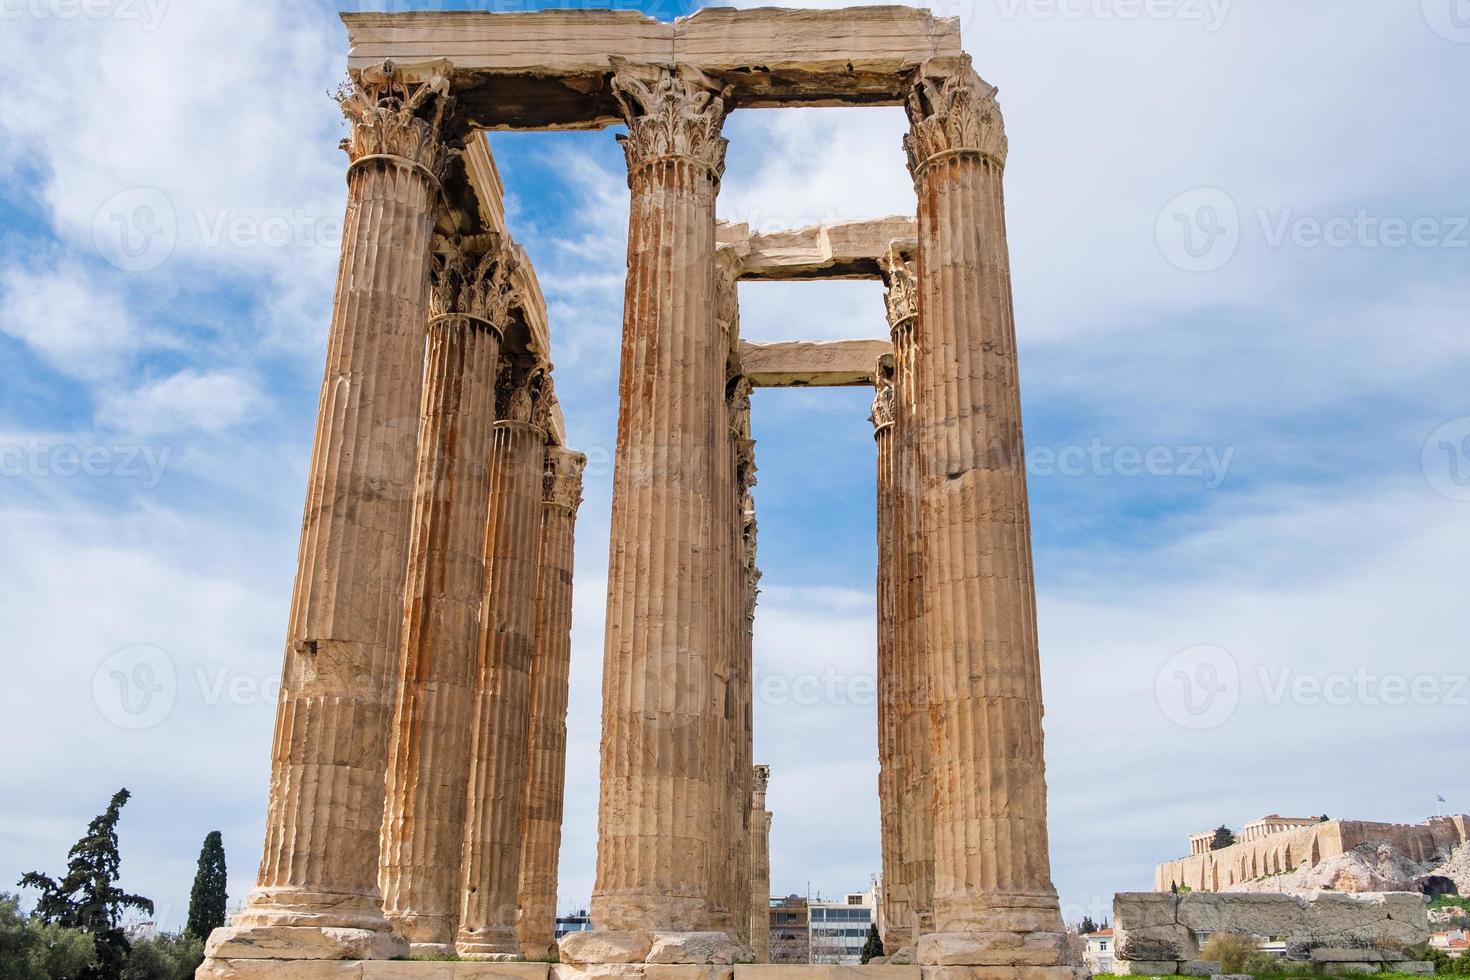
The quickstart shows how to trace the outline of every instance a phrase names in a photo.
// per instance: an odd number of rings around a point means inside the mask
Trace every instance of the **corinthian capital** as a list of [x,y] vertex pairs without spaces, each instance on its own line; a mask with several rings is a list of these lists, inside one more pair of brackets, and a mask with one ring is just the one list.
[[891,250],[881,263],[886,287],[887,320],[895,337],[906,324],[910,325],[918,314],[918,291],[916,270],[910,256],[896,248]]
[[919,72],[907,99],[907,110],[912,129],[904,139],[909,169],[917,182],[925,166],[937,157],[963,153],[977,154],[1004,168],[1008,149],[1003,118],[996,96],[997,89],[983,81],[973,69],[969,57],[965,56],[958,59],[938,59],[925,65]]
[[479,321],[503,338],[516,297],[511,278],[518,262],[507,241],[499,235],[487,234],[458,240],[447,255],[436,256],[430,303],[431,315],[438,316],[458,314]]
[[443,139],[443,123],[453,101],[449,93],[454,69],[448,61],[441,61],[409,77],[390,60],[380,65],[357,72],[338,93],[337,98],[344,115],[352,125],[351,134],[340,143],[354,165],[369,158],[398,158],[421,168],[437,181],[442,181],[451,153]]
[[733,248],[717,248],[715,266],[715,316],[723,336],[730,342],[731,350],[738,344],[739,321],[738,283],[741,260]]
[[895,360],[893,354],[885,354],[879,357],[875,375],[875,394],[870,419],[875,429],[875,435],[895,422],[895,390],[894,386]]
[[721,136],[729,90],[688,64],[651,65],[635,63],[613,56],[612,90],[622,110],[629,133],[618,137],[623,146],[630,176],[641,167],[663,159],[682,158],[704,167],[716,185],[722,177],[727,140]]
[[546,403],[550,400],[549,376],[546,363],[523,356],[509,355],[502,357],[497,378],[497,405],[499,419],[532,424],[543,424],[546,416]]
[[547,448],[542,502],[575,512],[582,501],[582,488],[583,474],[587,460],[584,454],[556,446]]

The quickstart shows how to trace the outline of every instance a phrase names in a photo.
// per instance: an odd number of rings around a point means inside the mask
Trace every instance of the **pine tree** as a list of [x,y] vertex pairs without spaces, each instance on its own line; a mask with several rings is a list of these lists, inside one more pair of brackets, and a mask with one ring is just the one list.
[[224,926],[227,901],[227,877],[225,853],[220,831],[212,831],[205,837],[198,860],[197,870],[191,893],[186,930],[201,940],[207,940],[212,930]]
[[1098,931],[1099,927],[1095,923],[1089,915],[1085,916],[1078,928],[1079,935],[1089,935]]
[[884,947],[875,923],[871,924],[861,953],[860,962],[866,964],[876,957],[884,956]]
[[1215,830],[1211,845],[1211,850],[1218,850],[1236,844],[1236,835],[1227,827],[1222,825]]
[[81,980],[118,980],[131,947],[121,927],[124,910],[133,909],[152,915],[154,903],[143,897],[123,892],[116,886],[121,867],[116,828],[122,807],[129,801],[130,793],[123,788],[112,799],[106,811],[90,823],[85,834],[69,851],[67,874],[59,881],[38,872],[26,873],[19,882],[22,887],[35,888],[41,891],[34,914],[45,923],[83,930],[92,936],[98,962],[81,973]]

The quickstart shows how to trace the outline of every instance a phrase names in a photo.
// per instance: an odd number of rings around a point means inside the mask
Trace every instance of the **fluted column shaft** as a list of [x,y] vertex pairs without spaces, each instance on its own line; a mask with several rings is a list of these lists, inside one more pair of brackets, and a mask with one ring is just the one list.
[[423,85],[404,85],[391,71],[364,72],[342,105],[354,128],[344,146],[351,159],[340,265],[311,464],[275,728],[265,842],[256,888],[234,926],[211,937],[209,956],[262,957],[293,947],[376,956],[399,955],[406,947],[389,935],[378,886],[378,854],[411,522],[433,225],[446,153],[438,132],[448,80],[442,75]]
[[766,794],[770,772],[769,766],[752,766],[750,814],[750,883],[748,917],[749,945],[755,963],[770,963],[770,915],[769,910],[770,888],[769,835],[772,815],[766,808]]
[[[720,626],[718,598],[712,594],[716,495],[713,446],[726,423],[723,400],[725,360],[713,312],[714,204],[723,158],[723,103],[703,77],[687,68],[643,68],[615,62],[614,84],[630,127],[623,143],[628,162],[631,203],[606,625],[597,878],[590,915],[597,929],[641,934],[716,930],[714,888],[719,786],[725,775],[703,765],[723,706],[714,702]],[[639,961],[649,953],[644,941],[631,939],[623,956]],[[575,944],[563,943],[563,960],[574,954]]]
[[472,734],[473,750],[463,851],[462,906],[456,949],[463,958],[514,956],[521,954],[515,929],[520,867],[521,833],[528,755],[530,679],[537,614],[537,590],[546,431],[538,425],[512,418],[495,423],[490,461],[490,504],[484,552],[485,588]]
[[[1005,136],[993,89],[981,82],[965,59],[950,64],[947,77],[921,76],[908,103],[912,129],[905,142],[918,196],[919,341],[916,352],[922,490],[924,613],[933,758],[935,932],[920,941],[919,959],[989,965],[1056,965],[1062,961],[1064,936],[1049,869],[1039,661],[1014,327],[1002,192]],[[970,933],[957,949],[954,936]]]
[[412,943],[452,947],[459,909],[459,863],[463,834],[480,601],[483,593],[483,547],[488,490],[487,473],[499,335],[464,315],[447,315],[430,322],[425,371],[426,382],[405,607],[397,709],[390,749],[380,875],[386,913],[399,933]]
[[424,386],[394,722],[390,743],[380,861],[380,878],[385,912],[397,933],[424,952],[452,953],[460,903],[460,868],[471,745],[470,733],[483,585],[483,552],[488,500],[488,473],[499,351],[509,307],[509,255],[495,246],[476,256],[458,251],[437,262],[424,364]]
[[878,746],[884,948],[890,953],[911,943],[909,882],[900,798],[905,774],[901,720],[907,704],[909,678],[900,662],[899,603],[903,565],[901,558],[902,512],[895,461],[894,385],[892,355],[880,359],[872,417],[877,459],[877,578],[876,585]]
[[913,943],[922,932],[932,930],[933,856],[929,718],[923,610],[923,537],[915,343],[918,329],[917,286],[910,257],[895,251],[885,262],[888,315],[894,348],[892,457],[893,559],[895,563],[893,640],[895,671],[902,685],[894,725],[901,768],[897,777],[898,857],[907,917],[887,925],[899,946],[885,946],[890,955]]
[[571,646],[575,523],[586,456],[557,447],[547,448],[546,476],[543,486],[536,633],[531,675],[530,727],[520,862],[517,934],[523,955],[536,959],[548,958],[555,943],[555,922],[559,852],[564,805],[567,717]]

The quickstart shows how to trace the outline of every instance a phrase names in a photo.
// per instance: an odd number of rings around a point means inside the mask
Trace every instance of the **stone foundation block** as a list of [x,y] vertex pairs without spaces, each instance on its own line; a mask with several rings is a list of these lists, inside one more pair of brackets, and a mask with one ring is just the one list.
[[1417,976],[1434,976],[1436,971],[1434,963],[1422,961],[1407,961],[1394,964],[1392,968],[1393,972]]
[[917,947],[917,955],[920,963],[926,966],[950,966],[1053,967],[1062,965],[1065,959],[1066,937],[1055,933],[977,932],[937,933],[922,936]]
[[1180,974],[1190,976],[1212,977],[1217,974],[1221,974],[1223,969],[1222,963],[1218,961],[1191,960],[1182,964],[1179,969]]
[[1137,928],[1130,925],[1125,927],[1115,926],[1115,948],[1119,957],[1131,960],[1154,961],[1174,960],[1181,961],[1194,959],[1199,952],[1193,932],[1178,923]]
[[362,963],[358,961],[327,961],[275,960],[258,958],[238,959],[211,958],[205,961],[195,973],[196,980],[362,980]]
[[1115,961],[1114,973],[1123,976],[1172,976],[1178,973],[1179,962],[1173,960],[1159,961],[1119,960]]
[[922,980],[920,967],[912,965],[869,964],[864,965],[742,964],[734,967],[734,980]]
[[968,965],[964,966],[922,966],[922,980],[1087,980],[1089,974],[1085,969],[1073,967],[1021,967]]
[[749,952],[723,932],[691,932],[687,933],[662,933],[654,935],[646,961],[651,964],[729,965],[750,959]]
[[733,980],[735,967],[727,965],[695,964],[666,964],[644,963],[628,964],[612,963],[579,965],[555,964],[550,966],[550,980]]
[[228,926],[214,930],[206,946],[206,956],[212,960],[266,959],[275,960],[384,960],[407,957],[410,948],[404,940],[386,931],[346,928],[302,926]]
[[1165,893],[1144,892],[1140,893],[1116,893],[1113,905],[1115,928],[1119,923],[1125,928],[1132,930],[1175,925],[1178,920],[1178,907],[1181,896]]
[[1248,934],[1270,936],[1314,935],[1307,927],[1305,904],[1295,896],[1279,894],[1191,893],[1180,897],[1178,909],[1178,922],[1192,932]]
[[355,961],[245,959],[231,960],[212,959],[206,962],[196,974],[196,980],[549,980],[551,964],[539,963],[467,962],[393,960]]
[[559,946],[560,963],[573,965],[592,964],[635,964],[645,962],[652,948],[653,936],[646,932],[624,932],[599,930],[570,933],[561,940]]
[[1372,974],[1382,972],[1382,963],[1362,961],[1364,962],[1335,962],[1323,964],[1322,971],[1326,976],[1344,976],[1349,975]]
[[1385,959],[1384,954],[1378,950],[1363,948],[1338,948],[1320,947],[1311,950],[1311,961],[1316,963],[1351,962],[1371,962],[1382,963]]

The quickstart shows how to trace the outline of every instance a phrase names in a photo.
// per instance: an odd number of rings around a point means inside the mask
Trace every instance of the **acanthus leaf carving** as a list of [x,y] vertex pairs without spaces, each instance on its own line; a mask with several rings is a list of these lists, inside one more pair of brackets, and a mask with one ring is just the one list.
[[975,153],[1004,168],[1008,150],[1003,118],[997,98],[997,88],[984,82],[973,69],[968,55],[955,62],[953,72],[942,77],[931,75],[929,64],[920,70],[908,95],[906,107],[912,129],[903,139],[910,172],[917,181],[928,162],[938,156],[963,152]]
[[910,257],[894,248],[883,260],[882,265],[886,290],[885,294],[887,319],[891,330],[896,333],[902,325],[918,317],[918,284],[914,263]]
[[879,359],[875,374],[875,394],[870,418],[877,432],[893,424],[896,418],[895,405],[896,392],[894,383],[895,367],[895,359],[893,354],[884,354]]
[[728,111],[729,89],[688,64],[655,65],[636,63],[615,56],[610,59],[613,68],[612,91],[622,110],[628,133],[618,137],[624,150],[631,179],[634,172],[647,164],[666,158],[685,158],[704,165],[716,186],[722,177],[727,140],[720,134]]
[[510,311],[518,300],[512,280],[518,261],[513,250],[501,236],[493,233],[457,240],[447,253],[436,257],[431,287],[430,312],[436,316],[459,314],[483,321],[503,337],[509,325]]
[[523,356],[510,355],[502,356],[497,376],[497,413],[499,420],[535,424],[548,380],[547,366],[544,361],[534,360]]
[[560,447],[551,447],[547,449],[543,489],[543,503],[563,507],[575,513],[582,501],[583,474],[588,460],[584,454]]
[[444,119],[454,103],[450,92],[454,71],[451,62],[443,61],[430,65],[426,77],[410,79],[390,60],[355,73],[337,92],[338,105],[351,125],[351,134],[340,143],[353,165],[371,157],[398,157],[420,167],[437,181],[442,181],[449,162],[455,154],[443,139]]

